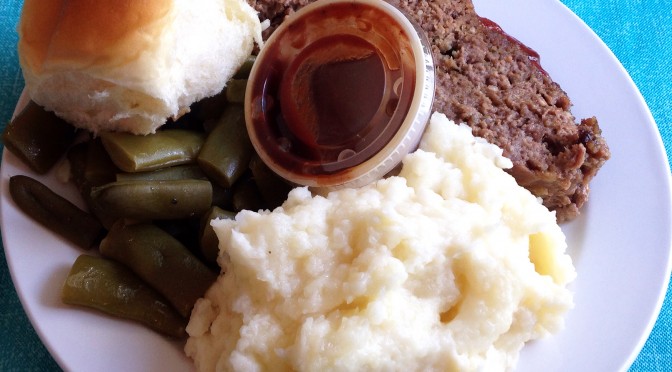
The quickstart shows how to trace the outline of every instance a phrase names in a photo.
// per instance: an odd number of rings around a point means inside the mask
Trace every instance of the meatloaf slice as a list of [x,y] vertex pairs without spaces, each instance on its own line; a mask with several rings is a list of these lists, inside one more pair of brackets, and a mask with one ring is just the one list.
[[[454,121],[467,123],[475,134],[501,147],[514,164],[510,172],[520,184],[542,199],[545,206],[556,211],[558,221],[566,221],[577,216],[589,193],[589,182],[611,154],[595,118],[582,119],[578,124],[570,111],[571,101],[567,95],[540,66],[537,56],[520,42],[504,33],[495,23],[477,16],[471,0],[390,0],[425,31],[432,45],[436,68],[436,89],[434,110],[444,113]],[[261,20],[270,20],[271,26],[266,31],[266,38],[285,17],[314,0],[248,0],[260,13]]]

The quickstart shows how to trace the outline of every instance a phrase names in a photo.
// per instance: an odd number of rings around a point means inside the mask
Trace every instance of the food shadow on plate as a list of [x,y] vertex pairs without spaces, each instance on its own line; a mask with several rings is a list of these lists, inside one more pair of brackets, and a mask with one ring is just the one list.
[[581,258],[585,243],[585,239],[588,228],[589,217],[591,213],[590,202],[587,202],[583,207],[580,215],[573,220],[561,223],[560,226],[566,237],[567,249],[566,251],[571,258],[575,267],[576,267]]
[[46,277],[49,279],[44,281],[39,298],[41,305],[47,308],[51,308],[66,309],[70,310],[72,306],[67,305],[62,302],[61,297],[62,287],[67,277],[71,267],[66,264],[62,264],[54,268]]

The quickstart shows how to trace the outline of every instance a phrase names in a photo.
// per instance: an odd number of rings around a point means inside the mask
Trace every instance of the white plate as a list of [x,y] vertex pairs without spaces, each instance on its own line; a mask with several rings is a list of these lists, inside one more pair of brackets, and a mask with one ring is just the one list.
[[[615,371],[629,366],[645,342],[660,309],[670,273],[671,211],[669,167],[655,123],[643,99],[624,69],[608,49],[583,22],[556,0],[475,0],[478,12],[500,24],[506,31],[540,53],[543,67],[572,96],[576,117],[597,116],[613,154],[592,184],[592,196],[581,218],[563,226],[579,276],[574,284],[576,308],[567,316],[566,330],[556,336],[529,344],[522,351],[518,371]],[[17,292],[30,319],[47,348],[64,369],[80,371],[159,371],[188,370],[192,367],[181,351],[181,345],[167,340],[142,327],[87,311],[64,306],[59,301],[60,287],[72,263],[81,252],[32,222],[16,209],[8,194],[8,178],[14,174],[31,174],[15,157],[5,151],[1,171],[0,211],[5,251]],[[59,191],[65,188],[56,182],[53,174],[39,178]],[[65,193],[75,195],[70,187]]]

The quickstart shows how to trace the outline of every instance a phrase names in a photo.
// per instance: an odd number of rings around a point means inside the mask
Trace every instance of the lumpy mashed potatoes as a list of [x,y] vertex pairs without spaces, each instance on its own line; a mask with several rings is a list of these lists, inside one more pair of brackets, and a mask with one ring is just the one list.
[[418,151],[405,157],[401,174],[362,188],[332,192],[325,197],[312,195],[306,188],[293,189],[283,206],[271,212],[240,212],[234,220],[213,221],[220,243],[220,263],[223,273],[195,307],[187,329],[190,336],[185,349],[199,370],[259,370],[348,371],[371,370],[506,370],[514,367],[524,342],[558,331],[563,325],[563,316],[573,305],[571,292],[565,287],[576,275],[569,256],[565,254],[565,239],[553,215],[538,200],[501,169],[512,166],[498,148],[472,136],[469,127],[451,124],[444,115],[434,114]]

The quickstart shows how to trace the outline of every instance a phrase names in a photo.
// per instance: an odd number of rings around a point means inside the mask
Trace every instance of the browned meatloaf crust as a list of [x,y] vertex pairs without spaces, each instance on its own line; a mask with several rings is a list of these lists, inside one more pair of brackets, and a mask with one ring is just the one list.
[[[540,67],[527,48],[480,18],[475,12],[471,0],[391,0],[397,6],[424,29],[432,45],[436,68],[436,96],[433,108],[457,122],[464,122],[471,126],[475,135],[482,137],[502,148],[514,165],[510,172],[520,184],[542,199],[545,206],[556,211],[558,222],[576,217],[589,195],[589,182],[609,157],[610,152],[595,118],[584,119],[578,125],[570,110],[571,102],[566,94]],[[271,26],[266,32],[266,38],[285,17],[312,0],[248,0],[260,13],[260,20],[271,20]]]

